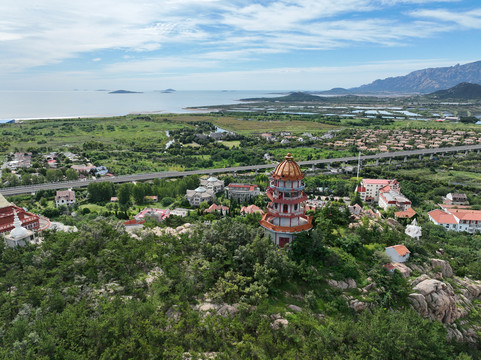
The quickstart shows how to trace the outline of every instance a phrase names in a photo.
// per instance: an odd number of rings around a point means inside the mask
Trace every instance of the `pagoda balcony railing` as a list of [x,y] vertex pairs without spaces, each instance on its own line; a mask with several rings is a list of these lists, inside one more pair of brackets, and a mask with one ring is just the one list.
[[307,223],[301,225],[295,226],[281,226],[275,225],[271,223],[267,220],[269,215],[265,214],[260,222],[260,225],[269,230],[276,231],[274,232],[289,233],[296,233],[308,230],[312,228],[312,218],[307,216],[301,217],[307,221]]
[[295,211],[293,211],[289,213],[280,211],[268,206],[267,209],[267,210],[271,215],[279,217],[290,218],[300,217],[304,215],[305,213],[305,209],[302,207]]
[[284,197],[281,192],[281,194],[275,194],[271,191],[267,191],[266,193],[269,199],[274,202],[284,204],[295,204],[306,201],[308,199],[307,195],[303,194],[301,196],[294,198],[290,198]]
[[297,187],[287,187],[279,186],[275,185],[273,181],[270,182],[270,187],[273,189],[277,189],[281,191],[300,191],[304,189],[305,188],[305,184],[303,184]]

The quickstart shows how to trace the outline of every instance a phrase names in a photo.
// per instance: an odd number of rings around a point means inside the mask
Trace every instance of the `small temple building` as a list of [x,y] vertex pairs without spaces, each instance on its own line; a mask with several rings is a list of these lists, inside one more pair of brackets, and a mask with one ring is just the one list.
[[4,196],[0,194],[0,234],[10,233],[15,227],[14,223],[15,219],[15,215],[19,218],[22,227],[26,228],[27,230],[31,230],[35,231],[40,228],[40,224],[39,217],[36,215],[26,211],[26,210],[8,202],[4,197]]
[[284,161],[278,164],[274,171],[270,175],[271,181],[266,193],[271,201],[267,206],[267,210],[259,224],[265,228],[276,245],[283,247],[291,243],[297,233],[312,229],[312,218],[305,215],[305,211],[304,202],[308,199],[303,190],[305,186],[303,180],[305,176],[298,165],[293,159],[292,155],[288,153]]
[[5,242],[9,247],[24,246],[30,243],[35,243],[36,239],[35,240],[35,235],[33,231],[29,230],[22,226],[22,223],[19,218],[16,211],[14,209],[14,220],[13,224],[14,228],[9,234],[4,235]]

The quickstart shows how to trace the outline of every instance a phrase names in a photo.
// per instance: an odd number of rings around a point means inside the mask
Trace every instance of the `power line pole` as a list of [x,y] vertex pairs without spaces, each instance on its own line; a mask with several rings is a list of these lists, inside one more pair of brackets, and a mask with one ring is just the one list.
[[361,153],[359,150],[358,157],[357,173],[357,177],[356,178],[358,182],[359,180],[359,175],[361,163],[361,157],[360,159]]

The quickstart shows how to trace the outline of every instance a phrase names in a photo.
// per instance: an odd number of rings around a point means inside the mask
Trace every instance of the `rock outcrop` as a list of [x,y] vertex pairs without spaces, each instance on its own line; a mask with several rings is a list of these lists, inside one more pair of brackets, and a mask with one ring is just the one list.
[[392,263],[393,267],[398,270],[401,274],[402,276],[406,278],[410,276],[412,270],[407,266],[403,263]]
[[348,278],[343,281],[338,281],[330,279],[327,280],[327,283],[332,287],[343,290],[349,289],[353,289],[357,287],[356,281],[353,279]]
[[447,261],[439,259],[431,259],[431,264],[433,268],[433,269],[437,270],[438,269],[441,273],[443,278],[452,278],[454,274],[452,269],[450,265]]
[[302,308],[296,305],[292,304],[290,305],[287,306],[287,307],[294,312],[302,312]]
[[[457,310],[455,295],[452,286],[435,279],[427,279],[417,284],[413,289],[418,294],[415,296],[410,295],[411,302],[416,309],[422,314],[426,314],[431,319],[440,321],[443,323],[452,323],[460,317],[460,315]],[[426,306],[424,304],[418,295],[422,295],[424,298]],[[420,308],[416,308],[417,304]]]
[[[449,339],[466,342],[476,343],[478,340],[478,334],[480,329],[474,326],[468,326],[469,322],[463,318],[467,316],[476,306],[478,312],[481,306],[474,300],[481,300],[481,281],[475,281],[468,278],[459,278],[454,276],[452,269],[447,261],[436,259],[432,259],[432,268],[437,279],[430,278],[426,273],[411,282],[414,292],[409,295],[409,300],[413,308],[421,315],[425,318],[442,322],[447,328]],[[440,281],[445,278],[451,278],[450,283]]]
[[196,311],[202,312],[205,316],[212,315],[219,315],[225,317],[232,316],[239,312],[238,305],[236,304],[231,305],[223,303],[224,304],[219,304],[213,303],[209,301],[204,302],[199,304],[193,307]]

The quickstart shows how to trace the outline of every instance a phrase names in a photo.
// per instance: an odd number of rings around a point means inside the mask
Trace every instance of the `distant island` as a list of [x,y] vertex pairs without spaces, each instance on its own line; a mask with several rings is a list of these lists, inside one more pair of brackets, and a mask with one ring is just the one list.
[[163,90],[160,92],[165,93],[172,93],[176,91],[176,90],[170,88],[168,89]]
[[117,91],[112,91],[108,93],[111,94],[129,94],[140,93],[144,93],[142,92],[131,91],[125,90],[115,90]]

